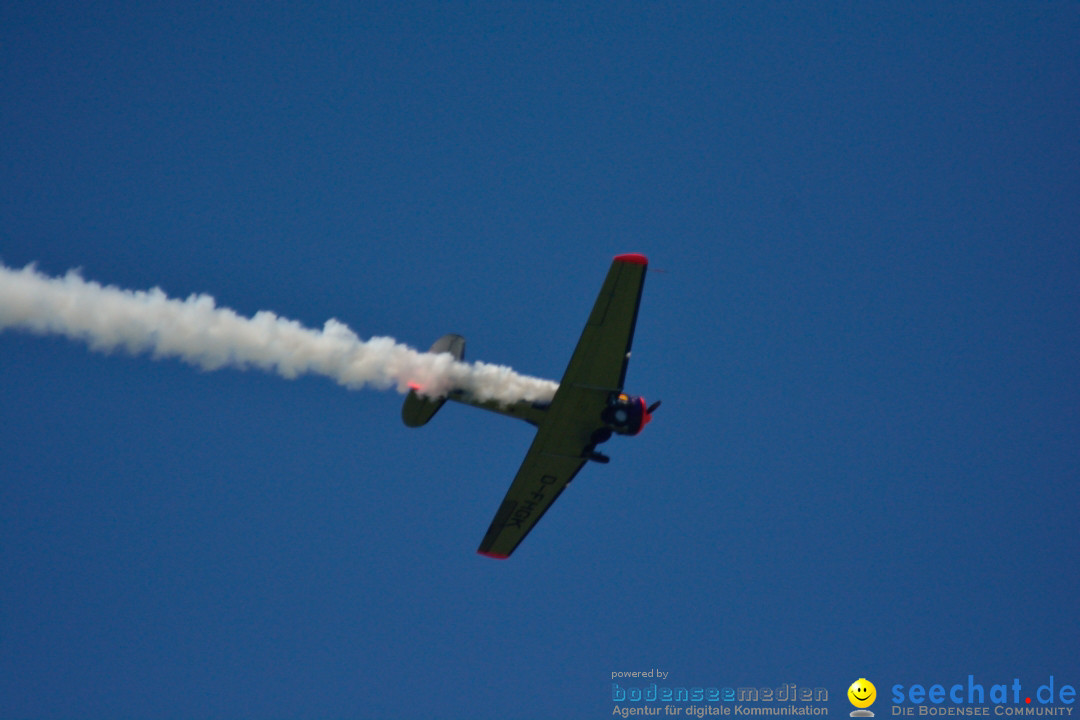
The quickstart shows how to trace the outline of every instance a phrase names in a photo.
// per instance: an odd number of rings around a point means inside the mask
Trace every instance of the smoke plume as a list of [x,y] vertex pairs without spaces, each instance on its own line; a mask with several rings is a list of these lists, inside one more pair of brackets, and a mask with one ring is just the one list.
[[41,334],[56,334],[86,342],[93,350],[108,352],[121,349],[133,354],[151,352],[154,358],[174,357],[207,370],[255,367],[291,379],[306,373],[323,375],[349,388],[392,388],[404,394],[413,385],[434,398],[459,388],[478,399],[510,404],[520,400],[543,401],[551,400],[558,385],[547,380],[521,375],[509,368],[480,362],[458,362],[449,354],[422,353],[385,336],[362,340],[343,323],[330,318],[319,331],[263,310],[249,318],[216,304],[210,295],[192,295],[184,300],[170,298],[160,289],[131,291],[86,280],[75,270],[56,278],[40,274],[32,264],[18,271],[0,264],[0,329],[17,328]]

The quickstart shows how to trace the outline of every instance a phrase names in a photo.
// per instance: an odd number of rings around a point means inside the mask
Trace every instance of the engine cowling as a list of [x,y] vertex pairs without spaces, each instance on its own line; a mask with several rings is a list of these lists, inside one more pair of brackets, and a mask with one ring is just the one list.
[[651,419],[651,415],[648,411],[645,399],[639,396],[630,396],[623,393],[613,396],[601,417],[606,426],[616,433],[623,435],[637,435]]

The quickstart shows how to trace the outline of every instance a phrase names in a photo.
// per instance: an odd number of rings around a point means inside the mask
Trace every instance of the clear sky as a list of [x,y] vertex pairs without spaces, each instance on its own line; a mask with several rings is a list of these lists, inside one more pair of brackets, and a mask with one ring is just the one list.
[[471,408],[449,405],[425,428],[405,428],[395,391],[349,391],[321,377],[286,380],[254,370],[203,372],[177,361],[95,353],[77,342],[10,331],[0,333],[0,718],[610,718],[613,672],[662,668],[672,686],[825,686],[831,716],[847,717],[846,687],[861,676],[878,684],[878,716],[888,715],[890,686],[962,681],[1079,684],[1080,499],[1080,4],[1062,3],[319,3],[54,3],[8,0],[0,10],[0,259],[140,290],[158,286],[176,297],[205,292],[247,316],[264,308],[315,327],[335,317],[364,337],[387,334],[423,350],[447,331],[468,337],[467,356],[558,380],[614,254],[639,251],[651,259],[626,389],[665,404],[641,436],[610,441],[611,464],[587,466],[513,556],[498,562],[474,553],[533,436],[529,425]]

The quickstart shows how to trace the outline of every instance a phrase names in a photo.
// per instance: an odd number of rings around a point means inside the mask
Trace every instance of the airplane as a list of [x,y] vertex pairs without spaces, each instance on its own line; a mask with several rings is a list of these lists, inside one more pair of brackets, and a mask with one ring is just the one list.
[[[647,406],[644,398],[623,393],[623,388],[648,260],[643,254],[631,253],[615,257],[585,327],[553,399],[547,403],[520,401],[512,405],[501,405],[496,401],[479,402],[458,389],[441,398],[427,398],[412,388],[403,403],[402,418],[409,428],[425,425],[448,399],[517,418],[536,426],[537,434],[477,551],[482,556],[499,559],[508,558],[587,462],[609,463],[609,458],[594,449],[614,434],[637,435],[651,419],[660,402]],[[433,353],[449,352],[459,361],[464,358],[465,338],[451,333],[440,338],[429,350]]]

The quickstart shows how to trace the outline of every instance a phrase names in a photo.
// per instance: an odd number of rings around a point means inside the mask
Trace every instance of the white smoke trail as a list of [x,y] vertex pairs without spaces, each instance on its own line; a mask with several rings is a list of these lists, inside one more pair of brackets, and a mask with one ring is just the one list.
[[363,341],[341,321],[327,320],[322,330],[311,329],[265,310],[248,319],[227,308],[219,308],[209,295],[192,295],[185,300],[171,299],[160,289],[132,291],[85,280],[74,269],[59,279],[40,274],[32,264],[18,271],[0,264],[0,329],[19,328],[42,334],[57,334],[86,342],[94,350],[108,352],[119,348],[133,354],[148,351],[156,358],[174,357],[205,369],[256,367],[291,379],[306,373],[324,375],[351,389],[367,385],[407,392],[412,384],[434,398],[458,388],[482,401],[491,399],[508,405],[520,400],[549,401],[557,388],[557,383],[516,373],[506,366],[457,362],[449,353],[435,354],[421,352],[383,336]]

